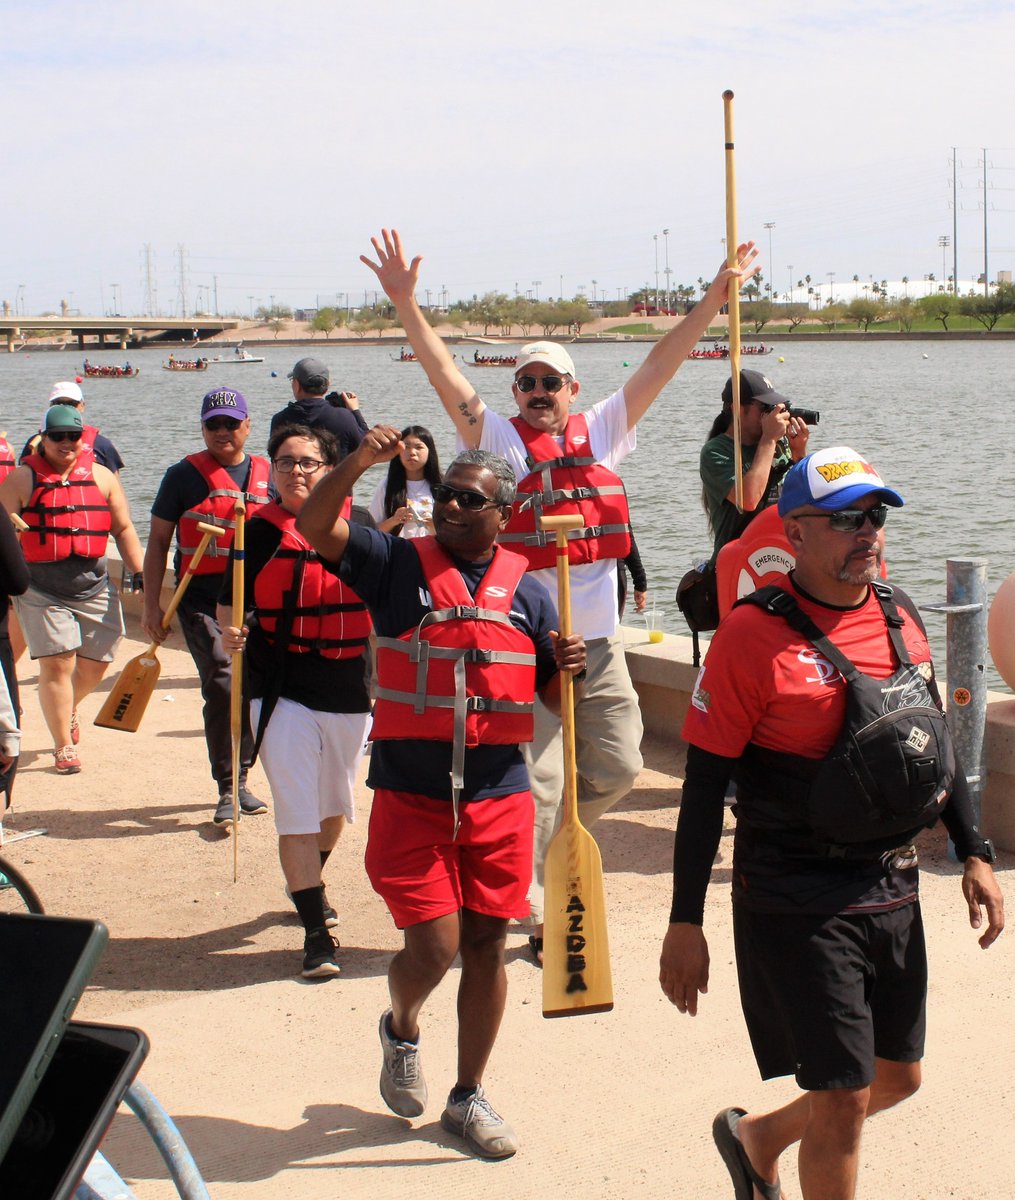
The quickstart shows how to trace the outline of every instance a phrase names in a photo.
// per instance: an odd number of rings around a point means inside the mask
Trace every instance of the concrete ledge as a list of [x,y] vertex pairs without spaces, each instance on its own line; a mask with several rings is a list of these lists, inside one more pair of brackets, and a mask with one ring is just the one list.
[[[698,673],[692,664],[692,642],[690,638],[665,634],[661,643],[649,644],[646,631],[623,627],[627,662],[640,702],[646,732],[665,741],[679,744],[682,725]],[[989,692],[983,756],[987,776],[982,798],[982,827],[1000,849],[1015,851],[1015,699],[1009,693]],[[703,656],[708,642],[702,642]]]

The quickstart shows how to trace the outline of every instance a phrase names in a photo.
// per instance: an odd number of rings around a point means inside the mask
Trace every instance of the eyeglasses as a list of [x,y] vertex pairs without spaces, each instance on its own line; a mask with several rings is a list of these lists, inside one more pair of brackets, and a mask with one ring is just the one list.
[[58,443],[67,442],[75,443],[80,441],[83,435],[81,431],[60,431],[58,432],[46,431],[46,436],[51,440]]
[[280,474],[291,474],[298,468],[304,475],[311,475],[317,472],[325,463],[311,458],[295,459],[291,457],[283,457],[273,460],[273,465]]
[[828,519],[830,528],[838,532],[849,533],[858,533],[869,519],[873,529],[880,530],[885,525],[889,509],[887,505],[880,505],[867,510],[856,510],[850,509],[818,514],[810,513],[796,515],[800,517]]
[[238,419],[226,417],[216,417],[205,421],[204,426],[206,430],[213,432],[225,430],[232,432],[237,430],[241,426],[242,421]]
[[556,394],[565,383],[565,379],[561,376],[549,374],[539,377],[526,374],[516,377],[515,383],[519,391],[526,394],[534,391],[537,383],[541,383],[544,391],[548,394]]
[[453,498],[461,509],[477,511],[489,506],[499,506],[497,501],[473,491],[457,489],[444,484],[433,485],[431,489],[435,501],[442,504],[449,503]]

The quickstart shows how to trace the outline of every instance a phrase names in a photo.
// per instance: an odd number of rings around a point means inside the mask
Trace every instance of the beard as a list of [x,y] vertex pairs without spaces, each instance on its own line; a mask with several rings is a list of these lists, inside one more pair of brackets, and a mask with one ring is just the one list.
[[838,574],[839,581],[856,586],[873,583],[880,575],[882,556],[882,547],[877,545],[875,562],[860,562],[855,560],[847,559]]

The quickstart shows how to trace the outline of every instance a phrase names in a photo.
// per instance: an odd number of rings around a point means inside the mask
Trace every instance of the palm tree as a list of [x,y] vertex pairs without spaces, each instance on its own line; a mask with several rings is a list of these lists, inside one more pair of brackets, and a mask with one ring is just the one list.
[[859,284],[859,274],[854,274],[852,278],[855,286],[855,298],[858,298]]

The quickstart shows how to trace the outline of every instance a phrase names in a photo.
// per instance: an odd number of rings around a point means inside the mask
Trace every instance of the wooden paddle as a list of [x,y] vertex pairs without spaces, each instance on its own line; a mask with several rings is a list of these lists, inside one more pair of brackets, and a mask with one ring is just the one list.
[[[157,657],[158,643],[153,642],[143,653],[131,659],[122,670],[94,721],[94,725],[129,732],[136,732],[140,724],[160,675],[161,665]],[[227,529],[202,522],[197,525],[203,535],[193,556],[177,587],[161,622],[162,628],[168,629],[172,618],[211,540],[227,533]]]
[[[735,505],[740,512],[744,512],[742,445],[741,447],[740,374],[741,337],[739,307],[740,280],[734,276],[728,284],[728,324],[732,393],[732,408],[735,478],[734,483]],[[737,247],[736,192],[733,127],[733,90],[723,92],[724,112],[726,207],[726,233],[727,265],[734,268],[738,265]]]
[[[237,882],[238,876],[239,784],[241,764],[242,714],[243,694],[243,650],[238,650],[231,655],[231,740],[232,762],[233,858],[233,883]],[[245,525],[246,503],[242,496],[237,498],[234,511],[233,571],[232,592],[232,624],[242,630],[245,615],[244,594]]]
[[[573,681],[572,673],[560,672],[564,773],[562,824],[548,846],[544,871],[543,1016],[548,1018],[608,1011],[614,1008],[602,866],[599,848],[578,817]],[[567,531],[584,525],[583,517],[574,515],[541,518],[541,528],[556,531],[559,626],[561,637],[571,634],[571,622]]]

